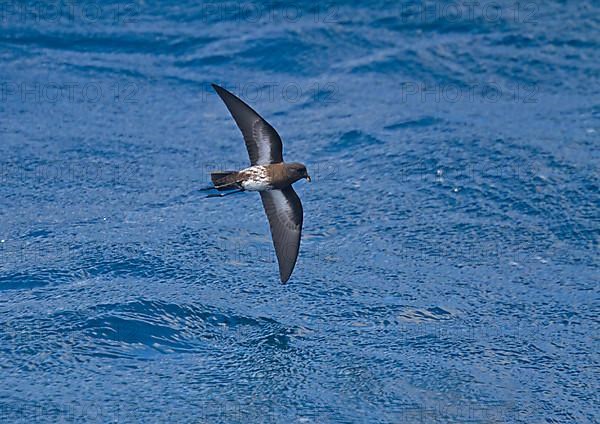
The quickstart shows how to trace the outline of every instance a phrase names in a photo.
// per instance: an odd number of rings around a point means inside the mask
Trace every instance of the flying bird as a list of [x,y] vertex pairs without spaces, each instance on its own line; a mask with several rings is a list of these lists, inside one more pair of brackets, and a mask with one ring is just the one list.
[[240,99],[222,87],[212,83],[213,88],[223,101],[242,133],[250,159],[250,167],[237,171],[223,171],[211,173],[211,179],[215,189],[219,191],[233,191],[219,196],[245,191],[256,191],[260,193],[263,206],[269,221],[272,238],[278,262],[281,282],[286,283],[289,279],[296,263],[299,250],[303,220],[303,210],[301,201],[291,185],[302,178],[311,181],[305,165],[295,162],[289,163],[283,162],[283,148],[281,138],[274,128],[254,110]]

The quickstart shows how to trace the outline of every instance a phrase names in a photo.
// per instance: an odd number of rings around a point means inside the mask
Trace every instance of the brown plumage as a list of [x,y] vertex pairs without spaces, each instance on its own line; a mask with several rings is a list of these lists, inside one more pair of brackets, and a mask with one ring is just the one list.
[[[247,189],[244,184],[254,182],[258,185],[264,182],[268,187],[268,189],[282,189],[301,179],[305,178],[310,181],[310,176],[306,173],[306,169],[304,165],[297,163],[281,163],[252,167],[239,171],[220,171],[211,173],[211,179],[216,189],[220,191],[236,189]],[[264,191],[259,189],[253,191]]]
[[294,268],[298,256],[303,220],[303,210],[301,202],[291,185],[302,178],[311,181],[305,166],[300,163],[284,163],[283,158],[283,148],[281,138],[270,124],[244,102],[223,88],[213,84],[214,89],[224,102],[242,133],[250,157],[251,167],[237,171],[224,171],[211,173],[211,179],[215,188],[220,191],[230,190],[249,191],[258,191],[268,218],[272,237],[278,261],[281,281],[284,283],[288,281]]

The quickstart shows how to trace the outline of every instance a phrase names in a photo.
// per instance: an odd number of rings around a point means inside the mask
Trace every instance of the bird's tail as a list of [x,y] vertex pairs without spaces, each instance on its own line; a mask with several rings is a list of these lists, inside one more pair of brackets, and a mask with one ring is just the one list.
[[239,183],[238,172],[236,171],[220,171],[216,172],[211,172],[211,180],[217,190],[221,191],[232,190],[241,188]]

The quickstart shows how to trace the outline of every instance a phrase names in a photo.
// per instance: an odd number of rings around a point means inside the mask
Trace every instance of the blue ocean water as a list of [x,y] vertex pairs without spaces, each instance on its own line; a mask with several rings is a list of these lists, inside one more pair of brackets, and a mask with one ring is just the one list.
[[[598,249],[599,223],[600,7],[594,1],[470,2],[210,2],[181,1],[27,2],[1,0],[0,13],[0,422],[354,423],[596,423],[600,414]],[[266,217],[257,195],[251,192],[220,199],[204,199],[210,171],[246,167],[247,156],[240,134],[222,103],[209,87],[216,81],[247,101],[277,128],[283,139],[285,160],[306,162],[314,182],[296,184],[305,212],[300,259],[288,285],[280,285]]]

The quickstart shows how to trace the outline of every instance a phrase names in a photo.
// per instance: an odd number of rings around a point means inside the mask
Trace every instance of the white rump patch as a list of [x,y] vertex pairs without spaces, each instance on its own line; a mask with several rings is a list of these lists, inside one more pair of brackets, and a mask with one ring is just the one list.
[[265,191],[271,188],[268,182],[268,176],[267,167],[258,165],[240,171],[249,175],[249,178],[241,183],[243,188],[248,191]]

